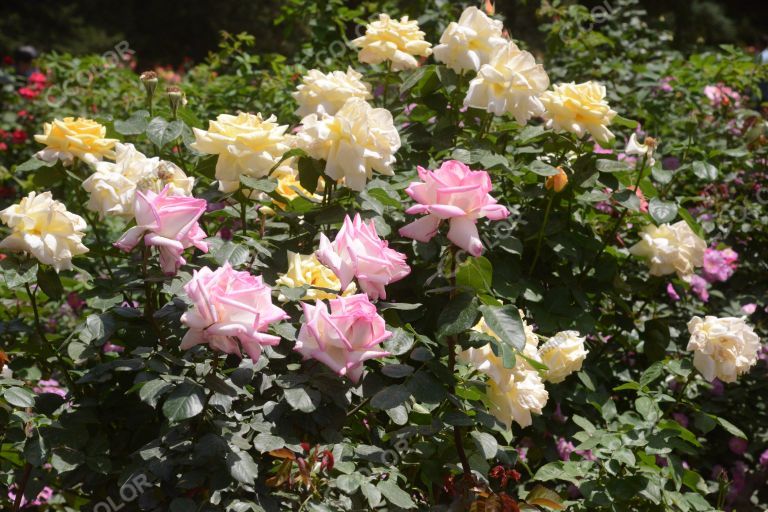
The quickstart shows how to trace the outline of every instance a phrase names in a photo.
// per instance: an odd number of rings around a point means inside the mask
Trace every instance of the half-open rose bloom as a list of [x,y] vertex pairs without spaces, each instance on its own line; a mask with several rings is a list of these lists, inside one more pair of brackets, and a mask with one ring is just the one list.
[[[301,300],[320,300],[337,298],[339,294],[328,290],[342,290],[341,282],[331,269],[319,262],[315,254],[303,255],[289,251],[287,252],[289,267],[285,274],[280,275],[275,284],[282,286],[293,288],[309,286]],[[350,283],[341,295],[350,295],[355,293],[356,287],[354,283]],[[282,293],[277,299],[284,302],[288,300]]]
[[133,217],[136,190],[152,190],[158,194],[167,184],[171,195],[191,196],[194,178],[189,177],[177,166],[170,162],[162,161],[157,157],[149,158],[135,148],[134,144],[116,144],[116,163],[103,161],[95,164],[96,171],[81,184],[90,195],[86,208],[99,213],[100,218],[110,215]]
[[582,364],[588,353],[584,346],[585,338],[580,336],[578,332],[574,331],[562,331],[553,336],[539,348],[538,353],[541,360],[548,368],[546,380],[553,383],[558,383],[563,381],[568,375],[581,369]]
[[193,278],[183,287],[193,304],[193,308],[182,315],[181,320],[189,329],[182,340],[181,349],[188,349],[195,345],[208,344],[211,349],[241,356],[243,351],[255,362],[259,359],[263,346],[271,346],[279,344],[281,337],[265,333],[270,325],[289,317],[283,310],[272,304],[271,288],[263,282],[262,276],[254,276],[246,271],[235,271],[228,262],[214,271],[207,267],[193,272]]
[[346,187],[356,191],[362,191],[368,179],[372,177],[373,171],[390,176],[394,174],[392,167],[395,161],[394,153],[400,148],[401,141],[390,112],[382,108],[374,108],[363,99],[354,97],[349,99],[334,116],[312,114],[301,120],[301,130],[297,133],[298,143],[312,158],[326,160],[325,174],[333,180],[343,180]]
[[569,131],[580,137],[589,132],[596,141],[604,143],[613,139],[614,135],[608,128],[616,114],[610,107],[605,99],[606,91],[604,86],[596,82],[589,81],[584,83],[577,84],[573,83],[556,84],[551,91],[544,92],[540,98],[545,107],[544,117],[547,121],[547,126],[558,131]]
[[362,374],[364,361],[389,355],[387,351],[381,349],[379,345],[393,334],[386,330],[385,320],[377,313],[376,308],[364,293],[329,300],[330,311],[324,302],[318,300],[314,306],[302,302],[305,317],[294,348],[306,359],[314,359],[326,365],[340,375],[348,377],[357,384]]
[[[478,348],[471,348],[459,353],[457,358],[460,362],[470,365],[489,376],[486,398],[492,414],[510,429],[513,421],[525,428],[532,424],[532,414],[540,414],[548,399],[548,393],[538,372],[522,357],[516,357],[514,368],[505,368],[502,359],[494,354],[490,343]],[[522,352],[529,358],[540,361],[537,350],[538,338],[533,332],[532,328],[523,320],[524,331],[526,335],[526,344]],[[483,319],[472,329],[486,334],[498,340],[498,336],[488,326]]]
[[539,97],[549,86],[549,78],[542,65],[536,63],[533,55],[526,51],[522,51],[511,41],[495,49],[489,62],[481,67],[476,77],[471,81],[463,106],[486,110],[498,116],[508,113],[514,117],[517,122],[524,125],[533,117],[543,115],[544,107]]
[[340,278],[341,289],[345,289],[356,277],[361,288],[371,299],[386,298],[385,285],[399,280],[410,274],[410,268],[407,264],[405,255],[388,247],[388,242],[378,236],[373,220],[365,224],[357,213],[353,220],[346,216],[342,227],[332,243],[324,234],[320,235],[319,249],[316,254],[319,261],[328,267]]
[[629,249],[630,253],[636,256],[648,259],[650,274],[658,276],[676,273],[681,277],[685,277],[693,273],[696,267],[702,267],[706,242],[693,232],[685,221],[680,221],[674,224],[663,224],[659,226],[649,225],[644,228],[641,233],[641,240]]
[[29,253],[42,263],[53,266],[57,271],[71,269],[73,257],[88,252],[88,248],[83,245],[82,240],[87,225],[82,217],[67,211],[64,204],[52,198],[51,192],[39,193],[32,192],[18,203],[0,211],[0,220],[11,228],[11,234],[0,243],[0,249]]
[[96,163],[106,157],[114,158],[113,146],[119,141],[112,139],[106,138],[106,127],[91,119],[66,117],[62,119],[56,119],[51,123],[44,123],[44,134],[35,135],[36,141],[48,147],[36,153],[36,157],[47,162],[60,160],[66,165],[71,165],[76,157],[90,164]]
[[261,114],[240,113],[236,116],[221,113],[215,121],[209,121],[209,129],[205,131],[197,128],[192,128],[197,141],[190,146],[202,153],[219,155],[216,167],[215,176],[219,183],[219,190],[223,192],[235,192],[240,186],[240,176],[247,176],[261,178],[267,175],[285,153],[292,148],[290,137],[286,135],[287,125],[277,125],[275,115],[264,120]]
[[718,318],[713,316],[707,316],[703,319],[695,316],[688,322],[688,327],[691,337],[687,347],[688,351],[694,351],[694,365],[708,381],[712,381],[716,378],[724,382],[735,382],[738,376],[746,372],[757,362],[758,352],[761,347],[758,336],[743,318],[731,317]]
[[488,193],[492,190],[492,184],[487,171],[473,171],[463,163],[455,160],[451,160],[443,163],[439,169],[431,171],[418,166],[418,172],[422,182],[412,182],[406,190],[407,194],[418,203],[405,211],[410,214],[426,214],[423,217],[401,228],[398,234],[423,242],[428,242],[436,235],[441,221],[448,220],[450,224],[448,235],[449,240],[475,257],[481,255],[484,249],[476,225],[478,219],[486,217],[492,220],[505,219],[510,212]]
[[433,52],[436,61],[444,63],[448,67],[459,73],[466,71],[478,71],[482,65],[488,63],[496,47],[507,45],[507,40],[503,36],[503,23],[499,20],[493,20],[475,6],[470,6],[464,10],[458,22],[451,22],[444,31],[440,39],[440,44],[434,47]]
[[208,252],[208,245],[204,240],[207,236],[199,225],[198,220],[205,211],[207,203],[204,199],[170,195],[170,187],[166,186],[159,194],[149,190],[145,192],[136,191],[135,213],[136,225],[128,230],[114,245],[127,253],[138,244],[142,237],[146,246],[156,246],[160,252],[160,264],[164,273],[174,275],[180,266],[187,262],[182,255],[185,249],[194,246],[204,252]]
[[371,98],[371,85],[361,80],[362,74],[349,67],[346,72],[333,71],[326,74],[316,69],[312,69],[302,78],[302,82],[292,95],[299,105],[295,114],[302,118],[312,113],[335,115],[349,98],[356,97],[366,100]]
[[424,40],[425,33],[420,30],[417,20],[409,20],[408,16],[404,16],[400,20],[392,19],[386,14],[381,13],[377,21],[368,24],[364,35],[353,40],[352,44],[362,49],[357,56],[361,63],[377,64],[387,61],[391,62],[390,66],[393,71],[412,69],[419,66],[415,56],[428,57],[431,53],[431,44]]
[[653,167],[655,163],[655,159],[653,157],[654,152],[657,142],[653,139],[649,137],[646,137],[643,145],[638,142],[636,133],[632,133],[625,149],[625,155],[632,155],[645,156],[646,160],[646,166]]

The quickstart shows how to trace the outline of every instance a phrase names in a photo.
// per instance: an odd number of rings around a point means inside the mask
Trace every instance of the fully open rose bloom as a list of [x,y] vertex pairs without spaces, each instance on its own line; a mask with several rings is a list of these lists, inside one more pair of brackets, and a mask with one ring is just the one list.
[[277,125],[275,115],[263,120],[261,114],[240,113],[236,116],[221,113],[215,121],[209,121],[209,129],[205,131],[197,128],[192,128],[197,141],[190,146],[202,153],[219,155],[216,167],[215,176],[219,183],[219,190],[223,192],[235,192],[240,186],[240,176],[248,176],[258,178],[265,177],[290,148],[290,137],[285,134],[288,125]]
[[544,107],[539,97],[549,86],[549,78],[542,65],[536,63],[534,57],[529,52],[521,50],[511,41],[495,50],[489,62],[481,67],[476,77],[471,82],[463,105],[485,110],[499,116],[509,112],[519,124],[526,124],[530,118],[543,114]]
[[342,227],[332,243],[324,234],[320,235],[319,249],[316,254],[319,261],[330,268],[339,277],[342,289],[346,289],[353,278],[357,278],[361,289],[372,299],[386,298],[385,285],[400,280],[410,273],[410,268],[406,263],[405,255],[388,247],[388,242],[378,236],[373,220],[365,224],[357,213],[353,220],[346,216]]
[[99,162],[95,164],[96,171],[81,184],[90,195],[86,208],[99,213],[100,218],[110,215],[133,216],[136,190],[152,190],[158,194],[167,184],[171,195],[191,196],[194,178],[189,177],[177,166],[170,162],[161,161],[158,157],[149,158],[137,150],[133,144],[116,144],[116,162]]
[[263,281],[261,276],[254,276],[246,271],[235,271],[227,262],[223,266],[214,271],[207,267],[193,272],[193,278],[183,287],[193,304],[193,308],[182,315],[181,320],[189,329],[182,340],[181,349],[187,349],[200,344],[208,344],[211,349],[240,356],[243,350],[254,362],[259,359],[264,345],[278,345],[281,337],[266,334],[269,325],[289,317],[282,309],[272,304],[271,289]]
[[493,20],[475,6],[470,6],[464,10],[458,22],[451,22],[444,31],[440,39],[440,44],[434,47],[433,51],[435,59],[457,72],[469,71],[478,71],[482,65],[488,63],[496,47],[507,45],[507,40],[502,36],[503,26],[501,20]]
[[401,142],[391,114],[388,110],[381,108],[374,108],[364,100],[359,98],[350,98],[334,116],[311,114],[303,119],[301,129],[298,133],[298,143],[311,157],[326,160],[325,174],[333,180],[344,180],[344,185],[355,191],[362,191],[374,171],[386,175],[393,175],[392,165],[395,161],[394,153],[400,148]]
[[454,159],[443,163],[439,169],[431,171],[418,166],[418,172],[422,182],[412,182],[406,190],[407,194],[419,204],[412,206],[405,211],[410,214],[426,214],[425,216],[401,228],[398,234],[423,242],[427,242],[436,235],[441,220],[449,220],[450,226],[448,236],[449,240],[475,257],[483,253],[483,246],[478,233],[476,223],[479,218],[487,217],[492,220],[505,219],[509,214],[508,210],[488,194],[493,188],[487,171],[474,171],[464,164]]
[[160,254],[160,265],[165,274],[175,274],[180,266],[187,263],[182,254],[185,249],[194,246],[204,252],[208,251],[208,245],[204,240],[207,236],[199,226],[198,220],[205,211],[207,203],[204,199],[170,195],[170,187],[166,186],[159,194],[149,190],[145,192],[136,191],[135,213],[136,225],[128,230],[114,245],[127,252],[132,250],[143,237],[145,245],[158,247]]
[[371,98],[371,85],[361,80],[362,74],[349,67],[346,72],[340,71],[333,71],[326,74],[316,69],[310,70],[302,79],[302,83],[297,87],[297,91],[292,94],[299,105],[295,115],[303,117],[313,113],[334,115],[351,96],[366,100]]
[[[548,393],[538,372],[522,357],[516,357],[514,368],[505,368],[502,359],[494,354],[490,343],[481,347],[468,349],[458,354],[458,361],[472,366],[490,377],[486,394],[491,413],[510,430],[513,420],[523,427],[532,425],[532,414],[540,414],[548,399]],[[539,360],[537,349],[538,339],[531,328],[523,321],[524,330],[526,334],[526,344],[522,351],[526,356],[534,360]],[[498,336],[489,328],[483,319],[472,330],[484,333],[498,340]]]
[[547,126],[558,131],[569,131],[580,137],[588,132],[599,142],[607,142],[614,138],[613,134],[608,128],[616,114],[610,107],[605,99],[606,91],[604,86],[596,82],[589,81],[581,84],[570,83],[556,84],[553,89],[542,94],[541,99],[545,107],[544,117],[548,121]]
[[[309,286],[302,300],[320,300],[337,298],[339,294],[325,290],[340,290],[342,286],[340,280],[331,269],[321,263],[314,254],[303,255],[289,251],[287,252],[289,266],[288,270],[277,279],[276,285],[294,288]],[[356,288],[354,283],[350,283],[344,290],[343,295],[355,294]],[[277,298],[281,301],[289,300],[282,295]]]
[[588,353],[584,346],[585,338],[580,336],[578,332],[574,331],[563,331],[556,334],[539,348],[538,353],[541,360],[548,368],[546,380],[553,383],[557,383],[561,382],[570,374],[581,369],[582,364]]
[[409,20],[408,16],[404,16],[400,20],[392,19],[386,14],[381,13],[378,20],[367,25],[365,35],[353,40],[352,44],[362,49],[357,56],[360,62],[374,64],[390,61],[391,70],[397,71],[411,69],[419,66],[415,56],[428,57],[431,53],[431,44],[424,40],[425,33],[420,30],[416,20]]
[[11,234],[0,243],[0,249],[28,252],[43,264],[51,265],[58,271],[72,268],[71,260],[75,256],[88,252],[88,248],[81,244],[86,224],[83,218],[68,211],[63,203],[53,200],[51,192],[36,193],[32,192],[17,204],[11,206],[0,212],[0,220],[11,228]]
[[696,235],[684,220],[673,224],[663,224],[659,226],[649,225],[645,227],[641,233],[641,241],[630,248],[630,253],[639,257],[648,258],[650,269],[650,274],[658,276],[676,273],[682,277],[692,274],[695,268],[702,266],[706,242]]
[[306,359],[314,359],[326,365],[341,376],[347,375],[354,383],[359,381],[363,371],[364,360],[388,356],[388,352],[378,346],[392,335],[386,328],[384,319],[378,314],[376,308],[364,293],[330,300],[330,312],[324,302],[318,300],[314,306],[302,302],[305,317],[294,348]]
[[97,122],[89,119],[68,117],[61,119],[56,119],[51,123],[44,123],[44,134],[35,135],[36,141],[48,147],[36,153],[36,157],[47,162],[60,160],[66,165],[71,165],[75,157],[92,164],[106,157],[111,159],[114,155],[113,148],[118,140],[106,138],[106,128]]
[[724,382],[735,382],[738,376],[748,371],[757,361],[758,352],[761,347],[758,337],[754,331],[742,318],[730,317],[719,318],[712,316],[707,316],[703,319],[695,316],[688,322],[688,327],[691,337],[687,347],[688,351],[694,351],[694,365],[709,382],[717,378]]

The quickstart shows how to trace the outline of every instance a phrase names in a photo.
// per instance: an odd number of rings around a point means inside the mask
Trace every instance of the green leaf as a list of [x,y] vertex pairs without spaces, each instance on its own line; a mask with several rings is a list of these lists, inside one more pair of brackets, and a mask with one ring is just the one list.
[[410,390],[405,385],[393,385],[382,389],[375,394],[371,400],[371,406],[376,409],[387,410],[398,406],[402,404],[410,398],[411,394]]
[[528,165],[528,170],[538,175],[547,177],[556,175],[560,173],[560,170],[553,166],[545,163],[539,160],[535,160]]
[[477,314],[477,301],[473,295],[466,293],[462,293],[449,302],[438,317],[437,325],[438,323],[437,334],[438,338],[442,338],[462,333],[471,328],[474,324]]
[[406,509],[416,508],[416,506],[409,494],[398,487],[396,483],[390,480],[386,480],[378,483],[377,488],[386,499],[395,506]]
[[382,373],[387,376],[391,378],[402,378],[412,374],[414,372],[414,368],[412,366],[404,364],[388,364],[382,367]]
[[184,126],[183,121],[177,120],[168,122],[161,117],[156,117],[150,121],[146,129],[147,135],[151,142],[161,148],[178,138],[182,133]]
[[259,179],[252,177],[244,175],[240,177],[240,183],[247,188],[253,190],[261,191],[266,193],[270,193],[274,191],[277,187],[277,182],[272,179]]
[[253,444],[256,449],[263,453],[281,448],[285,446],[285,442],[281,437],[266,433],[259,433],[254,439]]
[[63,287],[58,274],[54,268],[46,265],[42,265],[38,267],[37,276],[37,283],[46,295],[53,300],[58,300],[62,297],[63,291]]
[[717,168],[713,165],[709,163],[700,161],[695,161],[692,165],[692,169],[695,175],[699,178],[703,180],[710,181],[714,181],[718,176],[718,172]]
[[498,449],[498,443],[493,435],[483,432],[474,431],[469,435],[471,435],[475,444],[486,460],[490,460],[496,456]]
[[494,306],[484,305],[479,308],[487,325],[500,339],[504,343],[518,350],[522,350],[526,342],[526,337],[521,317],[517,307],[514,305]]
[[35,402],[35,394],[28,389],[17,387],[11,387],[3,390],[3,396],[8,403],[17,407],[24,408],[33,407]]
[[639,382],[641,386],[647,386],[661,376],[663,367],[664,365],[663,361],[657,361],[644,371],[640,378]]
[[154,379],[143,384],[139,391],[140,400],[154,408],[156,407],[159,400],[164,394],[172,389],[173,385],[162,379]]
[[134,112],[127,120],[116,120],[114,123],[114,128],[117,133],[124,135],[138,135],[143,133],[147,130],[150,114],[145,110],[141,110]]
[[722,427],[731,434],[735,436],[743,439],[747,439],[746,434],[732,423],[720,417],[712,415],[711,417]]
[[77,467],[85,462],[85,457],[83,453],[67,447],[62,447],[54,450],[51,459],[51,464],[57,472],[62,473],[76,469]]
[[49,168],[55,166],[59,161],[47,162],[45,161],[33,156],[33,157],[15,167],[14,172],[23,172],[35,170],[45,167]]
[[410,350],[414,343],[414,336],[407,331],[401,328],[394,328],[390,330],[393,333],[391,337],[386,340],[383,344],[383,348],[392,355],[397,356],[404,354]]
[[670,223],[677,217],[678,206],[675,202],[664,201],[658,198],[652,198],[649,203],[648,208],[649,212],[654,220],[657,224]]
[[483,256],[477,257],[469,257],[458,266],[456,277],[456,285],[462,287],[472,288],[478,293],[485,293],[490,292],[492,280],[493,270],[491,262]]
[[230,452],[227,456],[227,464],[229,468],[230,474],[235,480],[248,485],[252,485],[258,475],[258,466],[249,453],[243,451],[239,452]]
[[36,467],[40,467],[48,461],[49,451],[47,446],[43,437],[38,434],[28,440],[24,448],[24,456],[26,461]]
[[248,259],[250,254],[248,248],[243,245],[231,241],[227,241],[216,247],[211,247],[212,251],[212,255],[218,264],[221,265],[228,262],[234,267],[244,264]]
[[166,400],[162,408],[164,415],[172,422],[177,422],[191,418],[201,413],[203,409],[204,394],[202,388],[195,384],[185,382],[176,387]]
[[300,157],[298,161],[299,182],[303,188],[310,192],[314,192],[317,188],[319,178],[323,175],[325,167],[325,162],[308,157]]
[[684,219],[694,233],[696,233],[700,238],[705,239],[705,234],[703,229],[684,207],[681,206],[678,210],[678,214]]
[[612,160],[606,159],[600,159],[596,161],[596,167],[598,171],[605,173],[610,173],[623,172],[631,170],[631,168],[628,164],[623,161]]
[[319,392],[315,390],[302,387],[294,387],[296,388],[284,389],[284,395],[286,400],[293,409],[301,411],[301,412],[310,413],[317,409],[321,400],[321,396]]
[[638,121],[629,119],[621,116],[617,115],[613,117],[612,123],[617,125],[626,127],[635,130],[639,124]]

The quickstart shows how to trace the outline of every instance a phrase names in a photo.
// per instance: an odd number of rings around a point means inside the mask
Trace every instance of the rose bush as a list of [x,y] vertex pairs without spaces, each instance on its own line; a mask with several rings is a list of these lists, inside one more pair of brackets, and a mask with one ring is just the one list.
[[[281,16],[307,19],[315,39],[290,57],[252,54],[253,36],[226,36],[218,52],[178,77],[105,65],[96,57],[43,56],[40,79],[3,90],[3,138],[0,243],[0,498],[4,509],[79,510],[492,510],[657,511],[763,510],[768,504],[768,402],[765,395],[767,305],[766,123],[757,91],[767,72],[739,49],[727,47],[685,55],[673,49],[664,28],[651,29],[635,0],[615,0],[610,18],[598,19],[583,6],[543,2],[539,14],[547,48],[543,53],[508,35],[489,2],[481,8],[421,2],[388,2],[351,9],[337,2],[285,2]],[[337,40],[344,51],[324,51]]]

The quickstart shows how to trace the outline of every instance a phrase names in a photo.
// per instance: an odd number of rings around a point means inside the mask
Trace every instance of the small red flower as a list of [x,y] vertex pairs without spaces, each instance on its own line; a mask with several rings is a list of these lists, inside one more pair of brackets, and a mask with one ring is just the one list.
[[14,130],[11,135],[11,139],[13,144],[22,144],[27,141],[28,137],[27,133],[22,130]]

